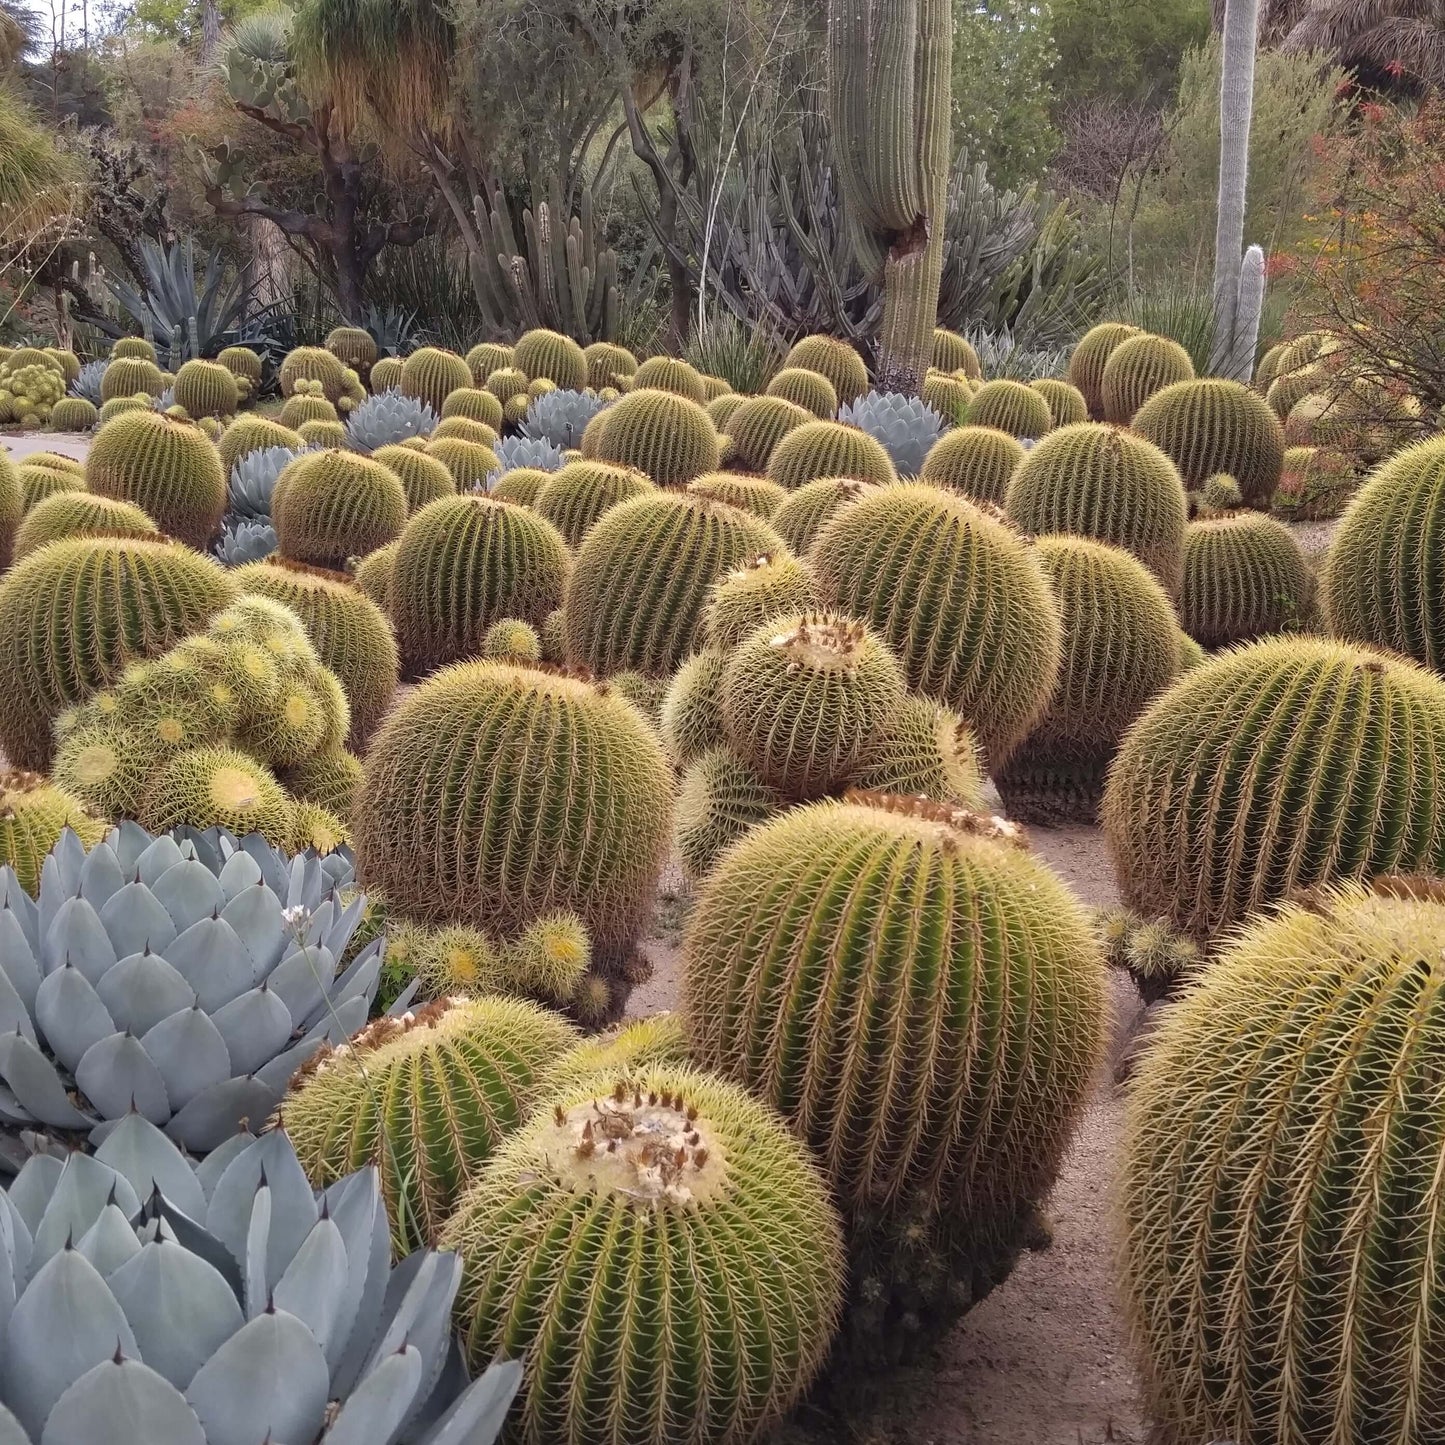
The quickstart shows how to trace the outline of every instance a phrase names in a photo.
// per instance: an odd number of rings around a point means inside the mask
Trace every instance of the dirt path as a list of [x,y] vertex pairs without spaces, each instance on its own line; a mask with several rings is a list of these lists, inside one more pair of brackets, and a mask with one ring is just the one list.
[[43,450],[57,452],[83,462],[88,452],[91,438],[87,435],[66,433],[8,433],[0,437],[0,444],[13,462],[18,462],[31,453]]

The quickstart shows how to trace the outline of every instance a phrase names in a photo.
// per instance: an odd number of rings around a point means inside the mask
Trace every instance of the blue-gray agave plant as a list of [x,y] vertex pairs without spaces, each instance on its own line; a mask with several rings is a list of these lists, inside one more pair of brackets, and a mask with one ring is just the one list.
[[563,448],[549,441],[522,436],[510,436],[502,439],[493,449],[501,464],[501,473],[522,467],[533,468],[549,472],[559,470],[564,464]]
[[225,520],[222,531],[214,546],[214,555],[226,567],[237,567],[266,559],[278,549],[278,539],[269,518],[246,520],[231,514]]
[[606,403],[594,393],[565,390],[556,390],[532,400],[520,428],[524,436],[534,440],[545,440],[562,449],[572,449],[580,446],[582,433],[589,421]]
[[387,390],[370,397],[355,408],[347,419],[348,442],[353,448],[368,452],[412,438],[429,436],[438,423],[438,416],[429,405],[394,390]]
[[913,395],[872,391],[856,401],[842,406],[837,414],[840,421],[856,426],[873,436],[887,450],[901,478],[918,476],[928,452],[945,429],[944,419],[938,412]]
[[37,899],[29,898],[9,866],[0,871],[0,1116],[9,1124],[104,1134],[106,1125],[135,1109],[194,1153],[215,1149],[245,1124],[265,1120],[298,1068],[325,1042],[340,1044],[364,1023],[379,982],[381,950],[370,944],[343,970],[338,969],[366,903],[360,896],[343,908],[338,893],[351,882],[349,861],[302,855],[287,862],[257,838],[238,843],[227,835],[152,835],[126,822],[88,854],[68,829],[44,862]]
[[228,493],[228,511],[243,519],[269,519],[275,484],[282,471],[300,453],[285,447],[276,446],[257,449],[240,457],[232,468]]
[[82,398],[89,401],[98,408],[102,405],[101,390],[102,381],[108,362],[101,359],[84,364],[75,380],[70,383],[69,392],[72,396]]
[[151,404],[153,410],[164,413],[176,404],[174,387],[169,385],[160,395],[153,398]]
[[375,1169],[347,1175],[317,1196],[284,1133],[234,1137],[197,1168],[138,1113],[120,1120],[94,1156],[35,1154],[0,1200],[0,1445],[412,1445],[491,1445],[520,1382],[520,1363],[498,1364],[469,1384],[449,1319],[462,1270],[457,1256],[422,1250],[391,1266],[387,1218]]

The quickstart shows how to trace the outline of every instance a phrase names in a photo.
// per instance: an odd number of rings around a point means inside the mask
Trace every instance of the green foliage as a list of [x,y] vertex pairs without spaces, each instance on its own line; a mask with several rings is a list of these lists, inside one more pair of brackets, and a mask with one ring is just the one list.
[[[1439,872],[1445,862],[1445,814],[1436,804],[1436,758],[1445,743],[1445,683],[1411,663],[1343,644],[1306,638],[1275,638],[1220,654],[1188,672],[1149,708],[1124,740],[1110,775],[1101,813],[1126,904],[1204,941],[1300,888],[1344,878],[1392,872]],[[1349,778],[1345,791],[1327,781]]]
[[1201,645],[1212,649],[1296,628],[1308,619],[1315,589],[1314,579],[1297,540],[1287,527],[1272,518],[1249,513],[1190,523],[1185,539],[1183,583],[1179,596],[1179,620],[1185,631]]
[[364,556],[398,538],[407,519],[407,501],[398,476],[382,464],[350,452],[334,449],[303,454],[287,465],[278,479],[273,493],[272,513],[280,555],[287,560],[340,570],[351,556]]
[[893,463],[881,443],[861,429],[841,423],[805,420],[785,434],[768,455],[767,476],[791,492],[816,479],[842,477],[889,484],[898,479]]
[[1160,98],[1171,89],[1185,51],[1206,41],[1210,28],[1209,0],[1051,0],[1051,34],[1059,59],[1052,81],[1059,98],[1087,100],[1106,95],[1129,99]]
[[555,526],[570,547],[578,547],[593,524],[612,506],[655,490],[649,478],[641,472],[605,463],[579,460],[570,463],[551,474],[530,504],[537,513]]
[[720,462],[719,439],[710,417],[700,404],[667,391],[644,390],[632,392],[599,414],[600,428],[595,459],[644,472],[658,487],[674,487],[718,468]]

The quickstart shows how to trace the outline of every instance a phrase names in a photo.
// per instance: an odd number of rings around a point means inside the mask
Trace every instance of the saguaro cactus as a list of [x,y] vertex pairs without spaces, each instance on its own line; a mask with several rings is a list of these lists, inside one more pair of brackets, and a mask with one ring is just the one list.
[[880,391],[917,394],[931,360],[943,258],[951,98],[952,0],[828,0],[829,106],[836,165],[855,249],[862,264],[884,277],[884,311],[878,351],[877,382]]

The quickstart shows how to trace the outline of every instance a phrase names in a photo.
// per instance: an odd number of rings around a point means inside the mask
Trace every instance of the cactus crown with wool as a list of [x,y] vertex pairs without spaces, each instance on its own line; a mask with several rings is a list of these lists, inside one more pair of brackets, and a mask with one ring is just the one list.
[[1153,572],[1172,596],[1179,590],[1188,506],[1179,475],[1167,456],[1150,443],[1123,430],[1088,422],[1054,432],[1040,442],[1015,469],[1006,494],[1005,507],[1011,521],[1025,533],[1070,532],[1131,550]]
[[1105,322],[1090,328],[1074,347],[1068,362],[1067,380],[1085,397],[1090,417],[1102,421],[1104,414],[1102,391],[1103,374],[1111,354],[1122,342],[1141,333],[1138,328],[1123,323]]
[[888,452],[880,442],[859,427],[826,421],[809,421],[789,433],[772,451],[767,469],[768,477],[791,492],[815,480],[840,477],[883,484],[898,481],[898,473]]
[[996,428],[1018,438],[1037,439],[1049,432],[1053,425],[1052,411],[1044,397],[1022,382],[1001,378],[986,383],[975,393],[968,410],[967,419],[970,425]]
[[659,354],[644,361],[638,367],[632,378],[632,390],[648,389],[668,391],[685,398],[699,405],[704,405],[709,398],[706,386],[700,373],[686,361]]
[[802,407],[818,419],[831,420],[836,416],[840,402],[832,383],[818,372],[802,367],[785,367],[776,373],[767,385],[766,394],[782,398]]
[[731,463],[749,471],[762,471],[766,469],[773,450],[789,433],[815,418],[807,408],[778,395],[768,394],[747,399],[728,417],[725,433],[732,443]]
[[868,391],[869,384],[867,368],[861,356],[849,343],[827,335],[819,334],[803,338],[792,347],[784,361],[784,367],[809,369],[826,378],[833,386],[840,403],[851,402]]
[[1204,647],[1217,648],[1296,628],[1308,618],[1315,588],[1313,575],[1297,540],[1286,526],[1270,517],[1246,513],[1190,523],[1185,538],[1183,582],[1179,596],[1179,621],[1184,630]]
[[438,418],[434,409],[425,402],[405,395],[399,391],[383,391],[370,397],[355,408],[347,418],[346,435],[348,444],[359,451],[373,452],[382,447],[393,445],[412,437],[429,437],[437,426]]
[[531,504],[536,512],[557,528],[570,547],[577,547],[593,524],[610,508],[622,502],[655,490],[649,478],[641,472],[603,463],[580,460],[568,464],[552,474]]
[[1028,453],[1014,435],[997,428],[970,424],[958,427],[942,436],[932,447],[924,461],[919,480],[960,492],[974,500],[999,505],[1003,503],[1010,478]]
[[368,553],[399,537],[407,517],[407,500],[398,476],[381,463],[338,448],[300,455],[283,470],[273,491],[272,510],[281,555],[289,560],[337,569],[343,567],[347,558]]
[[[1216,656],[1188,672],[1151,705],[1125,737],[1110,773],[1101,815],[1126,904],[1204,940],[1302,887],[1385,872],[1438,872],[1445,864],[1445,814],[1433,803],[1439,786],[1437,759],[1445,748],[1445,683],[1414,665],[1365,650],[1319,639],[1272,638]],[[1348,777],[1347,791],[1329,784]]]
[[1147,399],[1169,384],[1194,379],[1195,369],[1189,353],[1177,341],[1147,332],[1125,339],[1110,354],[1102,375],[1101,392],[1104,420],[1117,425],[1127,426]]
[[1042,713],[1054,688],[1060,657],[1060,614],[1038,562],[1017,534],[964,499],[925,484],[907,484],[881,489],[836,512],[817,537],[810,554],[820,604],[867,621],[893,649],[902,664],[910,687],[957,710],[975,729],[993,764],[1000,764]]
[[123,537],[160,539],[157,527],[139,508],[82,491],[66,491],[44,498],[27,512],[15,536],[13,557],[17,561],[53,541],[75,537]]
[[1248,926],[1163,1019],[1136,1072],[1129,1105],[1123,1179],[1125,1293],[1149,1410],[1167,1441],[1286,1439],[1313,1445],[1336,1440],[1423,1439],[1445,1403],[1428,1348],[1443,1319],[1428,1248],[1441,1210],[1435,1176],[1442,1140],[1431,1061],[1445,1043],[1444,910],[1437,886],[1405,879],[1317,891]]
[[[916,477],[922,468],[924,459],[945,428],[944,418],[918,397],[894,393],[873,391],[851,403],[845,403],[839,410],[838,421],[856,427],[874,438],[884,448],[899,476],[906,478]],[[845,468],[834,474],[848,474]]]
[[647,390],[629,394],[599,414],[600,431],[594,459],[642,471],[660,487],[681,486],[695,477],[719,468],[719,439],[711,419],[699,404],[670,392]]

